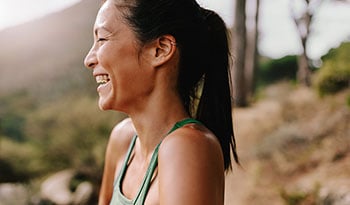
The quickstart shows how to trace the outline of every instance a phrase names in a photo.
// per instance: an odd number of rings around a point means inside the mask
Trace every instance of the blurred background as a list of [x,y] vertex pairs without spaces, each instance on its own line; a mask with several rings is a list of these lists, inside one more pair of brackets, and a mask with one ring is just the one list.
[[[227,173],[225,205],[281,204],[294,205],[330,204],[350,205],[350,29],[350,0],[200,0],[199,4],[217,11],[224,19],[231,37],[233,90],[235,107],[233,111],[234,126],[241,166],[234,166],[232,172]],[[0,0],[0,205],[51,204],[96,204],[103,166],[105,148],[111,128],[126,116],[121,113],[99,111],[97,104],[96,84],[89,70],[84,68],[83,60],[93,42],[92,31],[94,20],[100,5],[99,0]]]

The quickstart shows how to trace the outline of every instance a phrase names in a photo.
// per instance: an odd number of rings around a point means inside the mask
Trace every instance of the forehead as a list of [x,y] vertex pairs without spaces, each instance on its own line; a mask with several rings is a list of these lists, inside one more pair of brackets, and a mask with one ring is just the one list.
[[103,27],[108,27],[113,26],[114,23],[118,21],[122,20],[122,16],[120,11],[118,9],[114,4],[113,1],[106,1],[102,6],[99,11],[96,18],[95,25],[96,28]]

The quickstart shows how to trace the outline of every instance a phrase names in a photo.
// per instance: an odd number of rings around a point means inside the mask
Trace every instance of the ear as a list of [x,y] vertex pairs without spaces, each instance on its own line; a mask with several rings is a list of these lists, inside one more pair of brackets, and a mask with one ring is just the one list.
[[173,36],[169,35],[163,35],[155,40],[152,44],[153,44],[152,58],[152,64],[154,67],[158,67],[166,63],[173,58],[177,49],[176,44],[176,40]]

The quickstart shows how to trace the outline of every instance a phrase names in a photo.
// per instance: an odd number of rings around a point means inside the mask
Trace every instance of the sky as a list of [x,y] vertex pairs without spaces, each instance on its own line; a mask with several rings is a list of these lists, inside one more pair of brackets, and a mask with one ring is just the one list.
[[[279,58],[288,55],[297,54],[301,52],[301,47],[296,28],[291,19],[290,1],[297,2],[299,0],[261,0],[261,11],[259,31],[260,31],[259,46],[259,50],[261,54],[272,58]],[[313,34],[309,42],[309,46],[307,50],[311,59],[317,59],[326,53],[331,47],[337,47],[340,43],[346,39],[350,42],[350,23],[350,8],[350,4],[339,4],[335,5],[327,3],[330,0],[326,0],[320,7],[316,16],[313,28]],[[0,30],[26,22],[43,16],[49,13],[61,10],[80,1],[81,0],[0,0]],[[228,26],[233,26],[234,12],[234,0],[198,0],[199,4],[205,7],[217,11],[223,18]],[[248,13],[254,10],[254,4],[248,3],[255,1],[247,0],[248,5],[247,8]],[[293,4],[296,11],[301,11],[301,4]],[[248,19],[253,16],[248,14]]]
[[[297,2],[299,0],[261,0],[262,4],[261,11],[261,17],[260,32],[261,30],[260,49],[260,53],[268,53],[269,56],[280,57],[289,53],[300,53],[302,49],[300,43],[295,25],[292,20],[291,16],[290,1]],[[307,52],[312,59],[317,59],[321,56],[327,53],[330,48],[334,47],[338,47],[341,42],[345,40],[350,41],[350,3],[346,4],[342,3],[333,4],[328,1],[330,0],[325,0],[320,6],[315,15],[311,33],[310,41],[308,43]],[[294,8],[297,13],[301,11],[300,4],[294,4]]]
[[57,11],[72,5],[80,1],[81,0],[0,0],[0,29],[2,29],[29,21],[43,16],[49,13]]

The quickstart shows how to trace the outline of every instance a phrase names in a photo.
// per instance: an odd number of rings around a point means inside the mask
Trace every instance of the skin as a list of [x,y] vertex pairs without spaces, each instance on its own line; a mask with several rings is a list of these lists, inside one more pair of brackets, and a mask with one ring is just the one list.
[[118,2],[107,0],[101,8],[97,16],[94,28],[94,44],[85,59],[85,66],[92,69],[94,77],[103,74],[108,76],[109,82],[98,87],[99,99],[99,107],[103,110],[115,110],[127,113],[130,117],[117,125],[112,131],[106,152],[105,165],[99,200],[99,205],[106,205],[110,202],[113,191],[113,183],[122,165],[132,137],[136,132],[138,136],[132,156],[122,184],[123,194],[130,199],[134,198],[140,186],[149,164],[154,148],[162,141],[159,151],[158,162],[158,167],[154,174],[151,186],[146,199],[145,205],[181,205],[211,205],[224,203],[224,164],[220,145],[216,138],[208,129],[200,125],[190,124],[178,129],[165,138],[166,134],[176,122],[188,117],[176,88],[178,71],[179,51],[176,45],[176,39],[170,35],[165,35],[145,44],[140,44],[134,32],[124,19],[121,12],[122,7],[115,6]]

